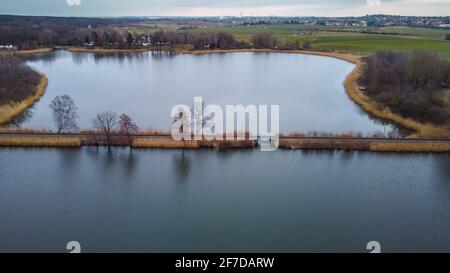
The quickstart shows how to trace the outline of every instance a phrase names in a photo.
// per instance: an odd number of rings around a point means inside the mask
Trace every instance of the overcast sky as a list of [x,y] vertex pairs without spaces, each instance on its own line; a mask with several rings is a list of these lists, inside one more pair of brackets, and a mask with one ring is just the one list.
[[288,16],[347,16],[373,14],[425,15],[436,15],[445,16],[450,15],[450,0],[244,0],[230,0],[226,1],[220,0],[0,0],[0,14],[42,15],[61,16],[243,16],[265,16],[269,15]]

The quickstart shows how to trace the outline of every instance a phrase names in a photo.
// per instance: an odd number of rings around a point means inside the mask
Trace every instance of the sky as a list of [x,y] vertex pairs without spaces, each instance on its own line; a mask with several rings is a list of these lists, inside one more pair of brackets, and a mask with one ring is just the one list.
[[268,16],[272,15],[281,16],[357,16],[371,14],[385,14],[427,16],[450,16],[450,0],[230,0],[226,1],[220,0],[0,0],[0,14],[33,15],[64,16],[190,16]]

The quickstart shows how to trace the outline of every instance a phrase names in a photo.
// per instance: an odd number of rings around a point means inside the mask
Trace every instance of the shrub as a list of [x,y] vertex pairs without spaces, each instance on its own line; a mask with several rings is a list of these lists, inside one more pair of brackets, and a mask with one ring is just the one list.
[[449,105],[444,101],[442,89],[448,87],[450,75],[450,61],[444,59],[433,53],[429,53],[422,50],[416,50],[409,54],[386,51],[377,53],[365,59],[366,63],[365,67],[360,78],[360,85],[366,87],[364,92],[370,97],[383,105],[387,106],[395,113],[405,118],[411,118],[423,122],[429,122],[437,124],[448,124],[450,120]]
[[256,33],[252,35],[251,40],[252,44],[254,48],[263,49],[271,49],[275,48],[277,44],[277,40],[275,36],[273,34],[269,33]]

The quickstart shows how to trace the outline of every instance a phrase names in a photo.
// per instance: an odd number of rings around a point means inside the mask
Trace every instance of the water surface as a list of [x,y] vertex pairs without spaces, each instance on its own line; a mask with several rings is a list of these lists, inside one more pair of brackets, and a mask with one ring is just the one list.
[[109,111],[127,114],[134,118],[142,129],[170,129],[170,112],[173,106],[180,104],[192,105],[194,96],[202,96],[207,104],[230,105],[280,105],[280,126],[282,131],[300,131],[355,132],[370,133],[389,130],[389,126],[371,118],[354,104],[346,95],[343,85],[345,78],[355,66],[351,63],[328,57],[294,54],[272,53],[221,53],[198,55],[172,55],[157,53],[98,54],[92,53],[72,53],[65,51],[58,51],[29,59],[29,64],[48,76],[49,84],[46,94],[21,121],[24,127],[43,128],[52,128],[53,124],[51,112],[48,106],[55,96],[67,94],[73,98],[79,109],[79,124],[83,129],[92,127],[91,120],[98,112]]
[[225,152],[210,150],[185,151],[177,150],[144,150],[83,148],[74,150],[56,149],[0,149],[0,251],[64,252],[66,243],[73,240],[80,241],[85,252],[206,252],[365,252],[366,243],[373,240],[381,241],[384,252],[450,251],[450,156],[421,154],[385,154],[354,152],[319,152],[279,151],[275,153],[263,153],[256,150]]

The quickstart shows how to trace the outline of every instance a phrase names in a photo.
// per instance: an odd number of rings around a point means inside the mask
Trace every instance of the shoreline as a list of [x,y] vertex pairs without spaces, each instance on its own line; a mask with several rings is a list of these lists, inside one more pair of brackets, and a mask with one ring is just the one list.
[[[360,90],[360,86],[357,82],[364,64],[360,55],[349,53],[307,50],[287,50],[265,49],[228,49],[206,50],[189,50],[183,49],[178,53],[185,54],[199,54],[222,53],[254,52],[269,53],[278,53],[299,54],[319,56],[335,58],[355,64],[356,66],[345,79],[344,83],[344,87],[349,98],[367,113],[373,115],[374,117],[392,122],[397,125],[413,131],[413,136],[426,137],[448,137],[450,133],[446,128],[430,124],[421,123],[414,120],[402,117],[392,112],[388,107],[382,106],[368,97]],[[59,47],[70,52],[116,53],[145,52],[154,51],[153,48],[131,49],[113,49],[97,48],[91,49],[79,47]],[[23,54],[33,54],[53,51],[55,49],[49,48],[33,50],[20,53]],[[2,124],[1,119],[0,124]]]
[[92,49],[80,47],[62,47],[59,49],[64,49],[70,52],[75,53],[81,52],[87,53],[91,52],[92,53],[123,53],[142,52],[146,52],[155,51],[151,48],[147,48],[129,49],[117,49],[99,48],[97,47]]
[[182,51],[182,54],[199,54],[222,53],[233,53],[246,52],[269,53],[278,53],[297,54],[312,55],[317,56],[330,57],[338,59],[356,64],[356,62],[362,57],[355,54],[339,52],[320,51],[308,50],[288,50],[266,49],[220,49],[218,50],[186,50]]
[[15,118],[20,115],[29,108],[41,98],[44,94],[47,88],[48,84],[48,80],[45,75],[41,73],[40,76],[40,80],[39,84],[35,87],[36,93],[21,101],[10,105],[8,104],[4,105],[0,105],[0,125],[3,125],[9,122]]
[[[170,135],[165,134],[139,135],[140,134],[128,136],[117,134],[111,135],[109,138],[103,134],[97,133],[77,133],[59,134],[50,132],[32,133],[0,133],[0,147],[8,148],[21,147],[51,147],[60,148],[67,147],[78,148],[90,146],[93,147],[127,147],[131,149],[187,149],[191,150],[206,149],[225,150],[248,149],[259,150],[258,141],[249,139],[243,140],[215,140],[211,141],[203,140],[195,140],[177,141],[172,139]],[[450,153],[450,139],[399,139],[377,138],[351,137],[280,137],[278,150],[308,150],[353,151],[407,153]]]
[[394,113],[387,107],[379,104],[371,99],[362,92],[358,83],[357,82],[361,74],[364,64],[360,58],[355,64],[356,66],[354,70],[346,77],[344,84],[346,91],[351,100],[355,102],[359,106],[366,112],[378,118],[392,122],[398,125],[414,131],[413,136],[426,137],[448,137],[450,133],[447,129],[435,125],[418,122],[412,119],[402,117]]
[[52,48],[37,48],[39,49],[25,50],[19,50],[15,52],[16,54],[20,55],[37,54],[53,52],[55,50]]

